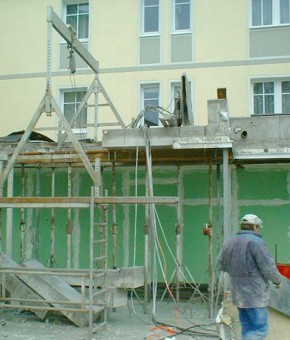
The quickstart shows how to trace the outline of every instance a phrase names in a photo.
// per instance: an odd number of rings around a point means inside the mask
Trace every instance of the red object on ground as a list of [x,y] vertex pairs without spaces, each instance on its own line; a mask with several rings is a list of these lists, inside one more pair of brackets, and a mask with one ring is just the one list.
[[276,265],[278,270],[280,273],[282,275],[289,279],[290,279],[290,264],[286,264],[278,263]]

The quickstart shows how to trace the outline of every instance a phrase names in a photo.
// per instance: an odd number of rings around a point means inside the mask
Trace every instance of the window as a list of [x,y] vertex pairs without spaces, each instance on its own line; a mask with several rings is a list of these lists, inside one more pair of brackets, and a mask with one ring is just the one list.
[[281,84],[281,95],[282,109],[282,113],[290,113],[290,81],[282,81]]
[[[182,82],[171,82],[171,96],[170,111],[175,113],[178,119],[180,119],[180,124],[188,125],[187,124],[193,124],[193,120],[192,97],[192,83],[188,80],[186,76],[182,77]],[[185,114],[186,109],[186,116],[182,116]]]
[[265,114],[290,114],[290,80],[286,80],[264,81],[258,81],[253,83],[253,104],[254,114],[258,115]]
[[262,26],[277,25],[290,24],[290,14],[289,10],[290,8],[289,4],[290,0],[252,0],[252,27]]
[[141,85],[141,108],[144,112],[143,119],[144,124],[148,125],[149,126],[158,126],[159,124],[159,114],[157,110],[155,108],[159,106],[159,98],[160,88],[159,84],[154,83],[156,84],[145,84]]
[[142,0],[142,34],[147,34],[158,33],[159,31],[159,0]]
[[[89,4],[87,1],[79,0],[63,0],[63,7],[62,16],[63,20],[67,25],[71,25],[76,32],[76,37],[82,44],[85,48],[89,49]],[[59,68],[62,70],[70,68],[70,62],[71,50],[68,49],[69,45],[64,39],[60,39],[59,62]],[[78,54],[74,53],[75,59],[75,64],[77,69],[88,69],[89,66],[87,64]]]
[[173,0],[173,12],[172,10],[173,16],[173,31],[176,32],[185,31],[189,31],[191,28],[191,0]]
[[87,40],[89,37],[89,4],[87,3],[82,3],[80,4],[70,4],[66,6],[66,24],[68,25],[70,24],[74,29],[77,33],[77,38],[81,40],[83,39]]
[[[82,101],[86,93],[86,90],[78,90],[74,91],[68,90],[64,90],[63,92],[62,90],[63,98],[63,109],[64,115],[68,122],[70,123],[71,121],[75,116],[79,105]],[[88,107],[84,106],[79,115],[77,120],[76,121],[73,125],[73,132],[82,134],[83,133],[87,133],[87,108]]]

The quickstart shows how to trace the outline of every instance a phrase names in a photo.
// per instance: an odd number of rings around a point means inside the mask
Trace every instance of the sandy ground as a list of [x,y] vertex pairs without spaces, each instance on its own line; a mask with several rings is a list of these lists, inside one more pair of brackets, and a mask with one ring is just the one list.
[[290,340],[290,317],[286,315],[269,308],[269,316],[270,330],[268,338],[270,340]]
[[[206,304],[179,304],[179,311],[172,302],[167,302],[157,303],[156,308],[155,319],[159,322],[166,324],[168,326],[155,325],[152,320],[152,304],[148,305],[150,311],[146,315],[140,304],[135,301],[130,301],[128,306],[117,308],[116,311],[109,310],[107,329],[99,331],[92,339],[98,340],[102,339],[113,340],[120,339],[124,340],[141,339],[139,340],[173,339],[177,340],[196,339],[219,339],[216,325],[210,325],[213,321],[208,319],[208,310]],[[0,311],[0,339],[5,339],[46,340],[50,339],[59,340],[81,340],[88,339],[88,329],[77,327],[59,315],[49,314],[45,321],[41,321],[33,314],[28,311],[19,311],[1,308]],[[267,340],[290,340],[290,317],[269,308],[270,324],[270,333]],[[191,327],[190,334],[181,333],[177,335],[173,335],[172,331],[177,329],[170,326],[177,326],[183,328]]]

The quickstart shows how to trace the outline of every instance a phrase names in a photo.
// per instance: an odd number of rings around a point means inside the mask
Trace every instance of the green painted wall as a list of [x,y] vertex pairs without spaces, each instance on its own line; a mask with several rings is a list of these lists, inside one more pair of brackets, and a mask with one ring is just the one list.
[[[258,166],[248,165],[243,168],[233,167],[231,173],[231,185],[232,193],[231,206],[233,233],[238,229],[241,216],[247,213],[258,214],[264,222],[263,237],[273,255],[278,248],[277,257],[279,262],[290,262],[290,214],[289,185],[290,173],[288,165],[278,165]],[[180,175],[182,179],[182,186],[178,188],[178,171],[176,167],[153,168],[154,196],[180,196],[183,221],[183,260],[186,279],[191,281],[191,277],[197,282],[207,283],[208,279],[208,237],[202,234],[204,225],[209,222],[209,173],[207,167],[180,167]],[[144,248],[145,207],[141,205],[117,205],[117,266],[143,265]],[[24,258],[37,257],[44,265],[49,265],[50,257],[51,209],[40,209],[38,214],[37,209],[25,209],[25,231],[23,235],[25,241]],[[172,254],[176,255],[176,239],[177,205],[156,205],[156,223],[158,232],[159,250],[162,267],[169,281],[176,267]],[[89,211],[85,209],[71,209],[71,245],[72,249],[71,268],[89,267]],[[143,167],[137,169],[133,168],[118,168],[116,172],[117,196],[145,196],[145,172]],[[67,209],[55,209],[55,266],[67,267],[67,245],[68,215]],[[35,196],[38,177],[40,175],[40,196],[50,196],[52,191],[51,186],[51,169],[25,169],[25,196]],[[222,189],[222,178],[218,181],[216,167],[213,167],[213,214],[214,236],[214,258],[222,243],[221,236],[221,223],[218,219],[219,213],[223,216],[222,206],[218,208],[218,183]],[[92,182],[85,170],[72,168],[72,196],[89,196]],[[13,218],[13,251],[12,256],[16,261],[20,261],[20,230],[21,210],[15,208]],[[68,180],[67,169],[56,169],[55,196],[68,196]],[[108,190],[108,196],[112,195],[112,170],[106,167],[103,172],[104,189]],[[22,196],[21,168],[14,171],[14,196]],[[112,206],[109,206],[109,267],[112,267]],[[6,252],[6,209],[2,209],[2,250]],[[37,221],[39,215],[39,249],[37,240],[38,236]],[[159,281],[164,281],[160,268],[158,275]]]

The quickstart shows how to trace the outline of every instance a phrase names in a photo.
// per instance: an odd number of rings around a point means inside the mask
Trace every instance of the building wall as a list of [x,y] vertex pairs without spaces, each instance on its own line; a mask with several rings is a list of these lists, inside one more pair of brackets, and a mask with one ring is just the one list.
[[[208,0],[202,1],[192,0],[192,33],[191,37],[192,51],[192,61],[175,63],[171,62],[172,47],[174,36],[171,32],[171,1],[160,1],[160,63],[150,64],[139,63],[141,38],[140,33],[140,23],[141,1],[130,0],[123,2],[97,0],[90,2],[89,49],[91,53],[100,63],[100,79],[126,125],[136,118],[140,110],[140,84],[148,82],[159,82],[161,87],[160,105],[166,109],[172,101],[169,83],[179,81],[181,76],[185,71],[192,85],[192,94],[194,121],[195,125],[207,125],[207,100],[217,97],[217,88],[226,88],[229,106],[230,116],[237,117],[249,116],[252,112],[251,78],[282,77],[289,77],[290,69],[288,52],[275,49],[274,45],[270,57],[266,50],[264,56],[252,57],[256,52],[249,50],[257,45],[256,31],[263,35],[263,39],[271,45],[274,38],[266,28],[250,29],[250,2],[225,0],[222,5]],[[21,0],[10,1],[1,0],[0,4],[5,10],[0,12],[0,24],[5,33],[0,38],[2,48],[0,68],[0,112],[6,123],[1,125],[0,132],[2,136],[16,130],[25,129],[29,122],[45,92],[46,80],[47,42],[47,24],[46,20],[47,6],[52,6],[55,12],[61,17],[63,12],[62,2],[58,0],[51,1]],[[93,79],[91,70],[78,70],[73,78],[67,70],[59,70],[59,43],[61,39],[54,30],[53,35],[52,62],[52,94],[59,101],[59,89],[89,86]],[[280,30],[281,44],[288,45],[285,25]],[[108,121],[108,113],[99,109],[100,122]],[[50,119],[41,125],[48,126],[55,125],[57,120]],[[57,132],[46,132],[55,140]]]

